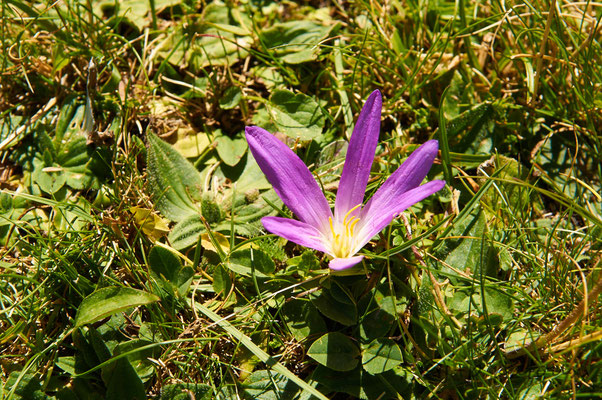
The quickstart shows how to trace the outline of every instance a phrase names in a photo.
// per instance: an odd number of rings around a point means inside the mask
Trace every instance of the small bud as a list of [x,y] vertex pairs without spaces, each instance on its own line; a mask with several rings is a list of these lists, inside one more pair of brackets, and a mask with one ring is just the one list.
[[222,213],[219,205],[215,202],[214,197],[211,193],[206,193],[202,195],[201,204],[201,210],[202,216],[206,219],[208,223],[213,224],[211,223],[216,223],[222,220]]

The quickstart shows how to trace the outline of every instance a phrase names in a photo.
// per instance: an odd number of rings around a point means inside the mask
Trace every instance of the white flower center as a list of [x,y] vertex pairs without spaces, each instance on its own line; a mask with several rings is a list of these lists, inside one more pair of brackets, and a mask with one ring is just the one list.
[[358,203],[358,205],[349,210],[343,219],[343,222],[339,221],[333,222],[332,217],[329,217],[330,229],[330,236],[328,242],[330,243],[331,253],[338,258],[347,258],[352,256],[355,252],[356,239],[354,236],[354,228],[360,220],[357,216],[350,216],[354,211],[362,205]]

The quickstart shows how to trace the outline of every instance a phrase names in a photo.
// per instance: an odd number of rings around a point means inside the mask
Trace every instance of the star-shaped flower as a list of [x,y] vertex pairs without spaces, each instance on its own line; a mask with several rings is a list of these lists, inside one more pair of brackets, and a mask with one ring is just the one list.
[[283,203],[292,211],[299,220],[277,217],[263,217],[262,222],[266,230],[297,244],[326,253],[330,258],[329,267],[334,270],[342,270],[352,267],[362,260],[364,256],[355,254],[395,218],[409,207],[443,188],[446,181],[436,180],[420,185],[429,171],[438,152],[438,143],[435,139],[426,142],[410,155],[406,161],[395,171],[364,205],[364,197],[379,136],[382,101],[380,92],[376,90],[368,98],[360,114],[351,137],[334,206],[334,214],[314,177],[300,158],[282,142],[264,129],[254,126],[246,127],[246,137],[252,154]]

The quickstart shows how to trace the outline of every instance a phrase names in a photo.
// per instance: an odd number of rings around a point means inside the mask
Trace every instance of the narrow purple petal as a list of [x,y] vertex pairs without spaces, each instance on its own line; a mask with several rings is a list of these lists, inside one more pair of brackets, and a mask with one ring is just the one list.
[[322,235],[317,229],[310,225],[299,221],[286,218],[276,217],[264,217],[261,221],[266,230],[270,232],[302,246],[314,249],[323,252],[327,252],[322,241]]
[[380,128],[382,101],[380,92],[376,89],[366,101],[359,116],[353,131],[348,148],[335,203],[335,218],[341,218],[352,208],[363,202],[365,192],[375,154]]
[[366,215],[362,210],[362,215],[358,235],[358,240],[357,247],[361,248],[373,237],[383,229],[398,215],[411,206],[421,201],[436,192],[442,189],[445,185],[445,181],[441,180],[434,180],[406,192],[397,194],[386,202],[379,202],[379,207],[372,207]]
[[314,177],[300,158],[282,142],[265,130],[255,126],[245,128],[247,140],[251,151],[259,166],[285,205],[302,221],[322,231],[328,231],[329,218],[332,214],[328,203]]
[[362,220],[365,215],[374,214],[373,209],[378,210],[384,208],[395,199],[399,198],[401,194],[417,187],[423,181],[431,167],[438,152],[438,142],[435,140],[430,140],[414,151],[405,161],[385,182],[376,192],[363,209],[361,213]]
[[338,271],[350,268],[361,262],[364,256],[353,256],[355,257],[343,258],[336,258],[332,259],[329,263],[329,268],[333,270]]

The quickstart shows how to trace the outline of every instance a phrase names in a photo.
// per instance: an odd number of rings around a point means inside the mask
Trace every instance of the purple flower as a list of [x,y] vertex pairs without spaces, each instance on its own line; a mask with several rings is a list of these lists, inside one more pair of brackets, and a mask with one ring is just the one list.
[[362,260],[363,256],[356,256],[357,252],[396,217],[409,207],[443,188],[445,181],[437,180],[420,185],[430,169],[438,150],[438,141],[432,140],[428,141],[411,154],[405,162],[392,174],[364,206],[363,201],[379,136],[382,101],[380,92],[376,90],[368,98],[361,112],[351,137],[332,215],[329,204],[312,174],[300,158],[282,142],[265,130],[256,126],[246,127],[246,137],[252,154],[283,203],[294,213],[299,220],[277,217],[263,217],[262,222],[266,230],[297,244],[326,253],[331,259],[328,266],[335,271],[352,267]]

